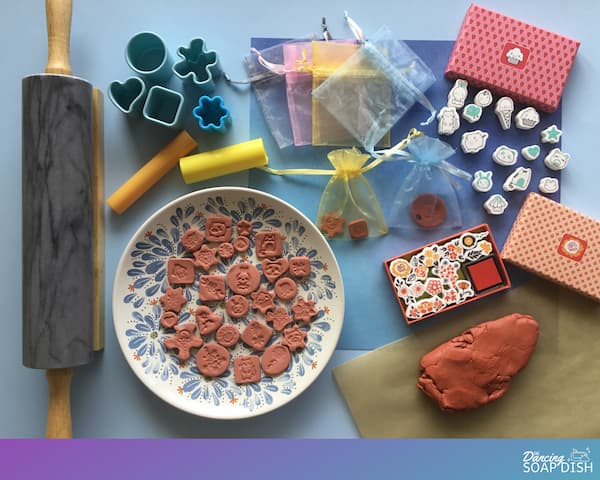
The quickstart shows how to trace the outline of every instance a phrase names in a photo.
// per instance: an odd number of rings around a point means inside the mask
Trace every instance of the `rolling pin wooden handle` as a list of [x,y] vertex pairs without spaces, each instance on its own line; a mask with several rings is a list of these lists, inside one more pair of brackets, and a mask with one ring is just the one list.
[[48,61],[45,72],[50,73],[70,75],[72,74],[69,58],[71,21],[72,13],[72,0],[46,0],[46,11],[48,42]]
[[72,438],[72,426],[70,404],[70,387],[73,370],[69,368],[61,369],[50,369],[46,371],[46,375],[48,383],[48,413],[46,431],[46,438]]

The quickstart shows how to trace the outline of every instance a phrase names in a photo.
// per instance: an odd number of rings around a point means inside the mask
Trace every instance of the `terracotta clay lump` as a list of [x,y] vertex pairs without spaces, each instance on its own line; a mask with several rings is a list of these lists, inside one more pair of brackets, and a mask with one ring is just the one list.
[[420,363],[422,372],[417,384],[418,388],[435,401],[442,410],[447,411],[473,410],[498,399],[508,390],[512,377],[526,366],[535,348],[539,332],[538,323],[531,316],[516,313],[477,325],[458,336],[442,344],[423,356]]

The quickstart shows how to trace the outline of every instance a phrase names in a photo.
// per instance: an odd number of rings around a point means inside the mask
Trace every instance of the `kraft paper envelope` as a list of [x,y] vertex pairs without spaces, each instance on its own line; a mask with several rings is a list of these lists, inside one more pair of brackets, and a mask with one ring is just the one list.
[[[335,368],[334,375],[362,437],[436,437],[443,438],[510,437],[600,437],[600,412],[598,408],[600,377],[600,304],[541,280],[537,279],[507,293],[457,310],[455,315],[405,338]],[[452,413],[441,412],[433,401],[416,388],[420,372],[419,363],[422,355],[474,325],[515,312],[533,315],[540,324],[540,335],[536,349],[528,365],[512,381],[509,389],[502,398],[475,411]]]

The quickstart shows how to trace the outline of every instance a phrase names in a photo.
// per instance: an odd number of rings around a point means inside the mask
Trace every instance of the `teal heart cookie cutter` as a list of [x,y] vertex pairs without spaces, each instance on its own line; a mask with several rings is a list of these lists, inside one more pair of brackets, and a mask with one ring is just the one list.
[[200,89],[203,93],[211,93],[215,87],[215,79],[220,77],[222,71],[219,64],[217,52],[213,51],[207,51],[204,39],[197,37],[190,41],[189,47],[182,46],[177,49],[177,55],[183,59],[173,65],[173,71],[177,77],[186,83],[194,85]]
[[222,97],[218,96],[213,97],[201,96],[198,101],[198,105],[193,109],[192,114],[198,121],[199,128],[204,131],[223,133],[228,129],[232,122],[231,114],[229,110],[225,105]]
[[147,92],[145,84],[139,77],[131,76],[124,83],[116,80],[110,83],[108,90],[108,94],[110,99],[117,108],[123,113],[127,115],[139,115]]

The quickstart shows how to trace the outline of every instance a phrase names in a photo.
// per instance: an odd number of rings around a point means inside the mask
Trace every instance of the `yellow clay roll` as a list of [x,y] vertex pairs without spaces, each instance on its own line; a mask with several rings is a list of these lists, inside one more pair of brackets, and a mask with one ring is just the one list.
[[129,207],[175,166],[182,155],[185,155],[198,146],[197,143],[187,132],[181,131],[171,142],[149,161],[115,192],[106,200],[112,210],[119,214],[123,213]]
[[181,158],[179,162],[182,175],[185,183],[189,184],[253,168],[268,165],[268,158],[265,151],[262,139],[259,138],[216,150],[193,155]]

